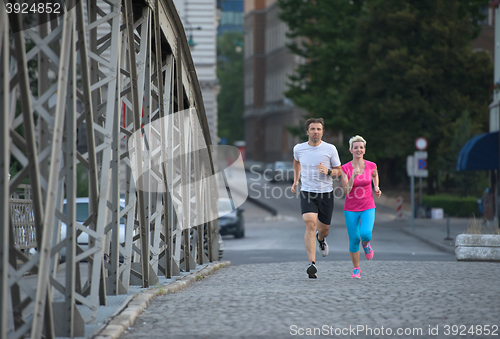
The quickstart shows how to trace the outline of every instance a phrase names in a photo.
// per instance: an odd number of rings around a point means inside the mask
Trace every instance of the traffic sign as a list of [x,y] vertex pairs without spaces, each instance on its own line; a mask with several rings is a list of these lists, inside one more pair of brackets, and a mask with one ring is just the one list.
[[428,144],[426,139],[422,137],[418,138],[417,138],[415,142],[415,146],[418,150],[422,151],[426,149]]
[[418,159],[418,170],[422,170],[427,169],[427,161],[424,159]]
[[417,177],[428,177],[427,162],[427,155],[428,155],[426,151],[415,151],[414,154],[415,163],[414,164],[415,168],[414,171],[414,176]]
[[415,171],[414,168],[414,156],[410,155],[411,156],[407,156],[406,168],[407,170],[407,175],[411,177],[412,176],[413,176]]

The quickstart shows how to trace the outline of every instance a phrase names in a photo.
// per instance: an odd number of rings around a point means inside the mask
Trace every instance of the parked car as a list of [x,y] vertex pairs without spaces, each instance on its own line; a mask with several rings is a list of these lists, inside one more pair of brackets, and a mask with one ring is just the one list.
[[294,178],[293,166],[293,162],[289,161],[275,161],[272,167],[272,182],[283,181],[289,181],[293,182]]
[[219,198],[219,233],[222,235],[234,235],[235,238],[243,238],[245,234],[244,221],[243,214],[244,210],[240,208],[233,210],[232,204],[230,200],[226,198]]
[[[89,215],[89,197],[80,197],[76,199],[76,222],[83,224]],[[78,236],[77,241],[78,244],[85,252],[88,248],[89,238],[87,233],[83,232]],[[119,234],[119,242],[122,243],[125,241],[125,219],[121,217],[120,221]],[[61,240],[66,239],[67,226],[63,221],[61,224]],[[61,261],[65,261],[66,253],[64,247],[60,252],[61,257]],[[121,199],[120,203],[120,207],[122,210],[125,206],[125,201]],[[66,214],[66,199],[63,206],[63,214]]]

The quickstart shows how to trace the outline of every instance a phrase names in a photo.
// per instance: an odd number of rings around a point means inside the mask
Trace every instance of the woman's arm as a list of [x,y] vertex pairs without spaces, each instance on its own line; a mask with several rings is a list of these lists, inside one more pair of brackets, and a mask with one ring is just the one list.
[[351,191],[353,187],[353,183],[355,178],[359,173],[359,168],[358,170],[357,168],[353,170],[353,173],[350,179],[347,179],[347,174],[341,170],[342,185],[342,189],[343,189],[345,195],[348,195]]
[[379,178],[377,169],[376,167],[372,174],[372,179],[377,199],[378,198],[380,197],[382,193],[379,187]]

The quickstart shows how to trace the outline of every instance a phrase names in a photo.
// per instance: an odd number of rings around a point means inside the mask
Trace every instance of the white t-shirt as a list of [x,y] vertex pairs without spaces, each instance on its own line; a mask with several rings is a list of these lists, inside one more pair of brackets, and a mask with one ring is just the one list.
[[298,144],[293,148],[293,153],[295,160],[299,162],[301,166],[301,191],[317,193],[325,193],[333,191],[333,177],[318,172],[317,167],[320,163],[330,169],[341,165],[340,159],[337,150],[335,146],[326,142],[322,141],[318,146],[311,146],[306,142]]

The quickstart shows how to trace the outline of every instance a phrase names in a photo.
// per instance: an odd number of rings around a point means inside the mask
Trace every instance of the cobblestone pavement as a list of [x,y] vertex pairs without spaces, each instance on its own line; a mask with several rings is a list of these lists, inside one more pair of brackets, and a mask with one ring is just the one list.
[[[318,263],[318,279],[307,279],[304,263],[281,263],[231,266],[220,270],[180,292],[156,298],[120,338],[277,338],[310,337],[315,333],[319,337],[355,338],[361,337],[391,338],[458,338],[460,333],[472,338],[491,338],[500,337],[500,310],[499,295],[500,267],[499,263],[475,262],[393,262],[373,260],[369,262],[363,261],[361,268],[362,279],[350,279],[351,262],[344,261]],[[490,335],[484,335],[489,329]]]

